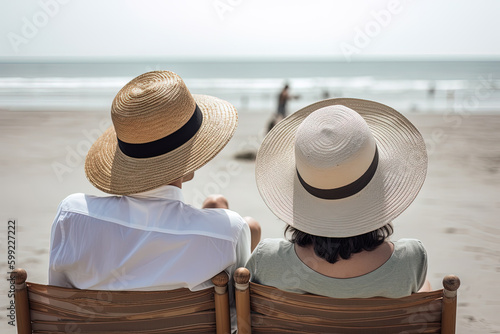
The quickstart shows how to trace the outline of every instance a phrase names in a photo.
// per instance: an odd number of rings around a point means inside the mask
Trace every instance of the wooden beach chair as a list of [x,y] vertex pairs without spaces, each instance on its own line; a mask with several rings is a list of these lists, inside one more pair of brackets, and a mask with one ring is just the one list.
[[229,305],[227,289],[228,275],[223,271],[211,279],[216,287],[193,292],[186,288],[166,291],[113,291],[72,289],[26,282],[27,275],[25,270],[18,268],[10,276],[15,279],[15,295],[17,330],[18,334],[39,333],[137,333],[230,333],[230,322]]
[[446,276],[443,281],[444,289],[436,291],[417,293],[407,297],[393,299],[380,297],[363,299],[340,299],[308,294],[301,294],[286,292],[273,287],[260,285],[249,281],[250,273],[246,268],[238,268],[234,275],[236,304],[238,328],[238,334],[259,333],[340,333],[344,334],[357,333],[383,334],[392,333],[441,333],[448,334],[455,333],[457,290],[460,284],[458,277],[454,276]]

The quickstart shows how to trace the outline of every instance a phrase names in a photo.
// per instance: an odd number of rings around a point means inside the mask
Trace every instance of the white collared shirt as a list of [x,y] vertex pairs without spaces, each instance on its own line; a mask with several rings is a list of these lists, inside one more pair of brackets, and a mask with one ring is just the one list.
[[192,290],[199,290],[211,286],[210,278],[225,269],[231,275],[235,269],[244,265],[250,255],[250,232],[248,226],[242,217],[233,211],[221,209],[198,209],[184,203],[181,189],[174,186],[163,186],[154,190],[130,196],[119,196],[99,197],[82,194],[73,194],[62,201],[52,226],[50,252],[49,275],[49,285],[85,289],[120,290],[162,290],[186,287]]

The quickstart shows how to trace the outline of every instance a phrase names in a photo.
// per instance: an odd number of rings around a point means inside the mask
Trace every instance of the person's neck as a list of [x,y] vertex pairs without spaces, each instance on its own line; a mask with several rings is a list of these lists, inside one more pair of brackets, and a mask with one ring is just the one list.
[[180,180],[177,180],[169,184],[169,185],[178,187],[178,188],[182,189],[182,179],[178,179]]

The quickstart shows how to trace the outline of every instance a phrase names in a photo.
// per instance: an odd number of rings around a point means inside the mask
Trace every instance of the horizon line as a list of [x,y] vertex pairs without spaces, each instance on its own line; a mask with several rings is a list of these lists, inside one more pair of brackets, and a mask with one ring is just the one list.
[[441,55],[411,56],[403,56],[388,55],[384,56],[368,56],[354,57],[349,62],[342,56],[282,56],[260,57],[230,56],[217,57],[213,56],[203,57],[186,56],[144,57],[126,57],[120,56],[90,57],[77,57],[73,56],[59,57],[42,56],[6,57],[0,56],[0,64],[31,63],[104,63],[110,62],[121,63],[169,62],[187,63],[194,62],[303,62],[307,61],[330,62],[343,62],[350,63],[398,61],[404,62],[407,61],[442,61],[446,62],[451,61],[489,61],[491,62],[500,61],[500,55],[490,56],[492,55],[471,56],[459,55],[445,56]]

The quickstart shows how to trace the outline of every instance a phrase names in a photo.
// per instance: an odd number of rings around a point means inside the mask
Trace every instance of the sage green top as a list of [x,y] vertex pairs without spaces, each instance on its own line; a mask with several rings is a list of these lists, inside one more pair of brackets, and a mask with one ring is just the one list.
[[289,241],[282,239],[266,239],[261,241],[252,254],[246,265],[251,274],[251,281],[264,285],[273,286],[285,291],[300,293],[308,293],[338,298],[367,298],[377,296],[395,298],[406,296],[418,291],[425,283],[427,268],[427,254],[421,242],[415,239],[404,239],[394,242],[394,250],[390,258],[382,265],[376,269],[364,275],[351,278],[332,278],[319,273],[306,266],[298,257],[295,252],[294,245]]

